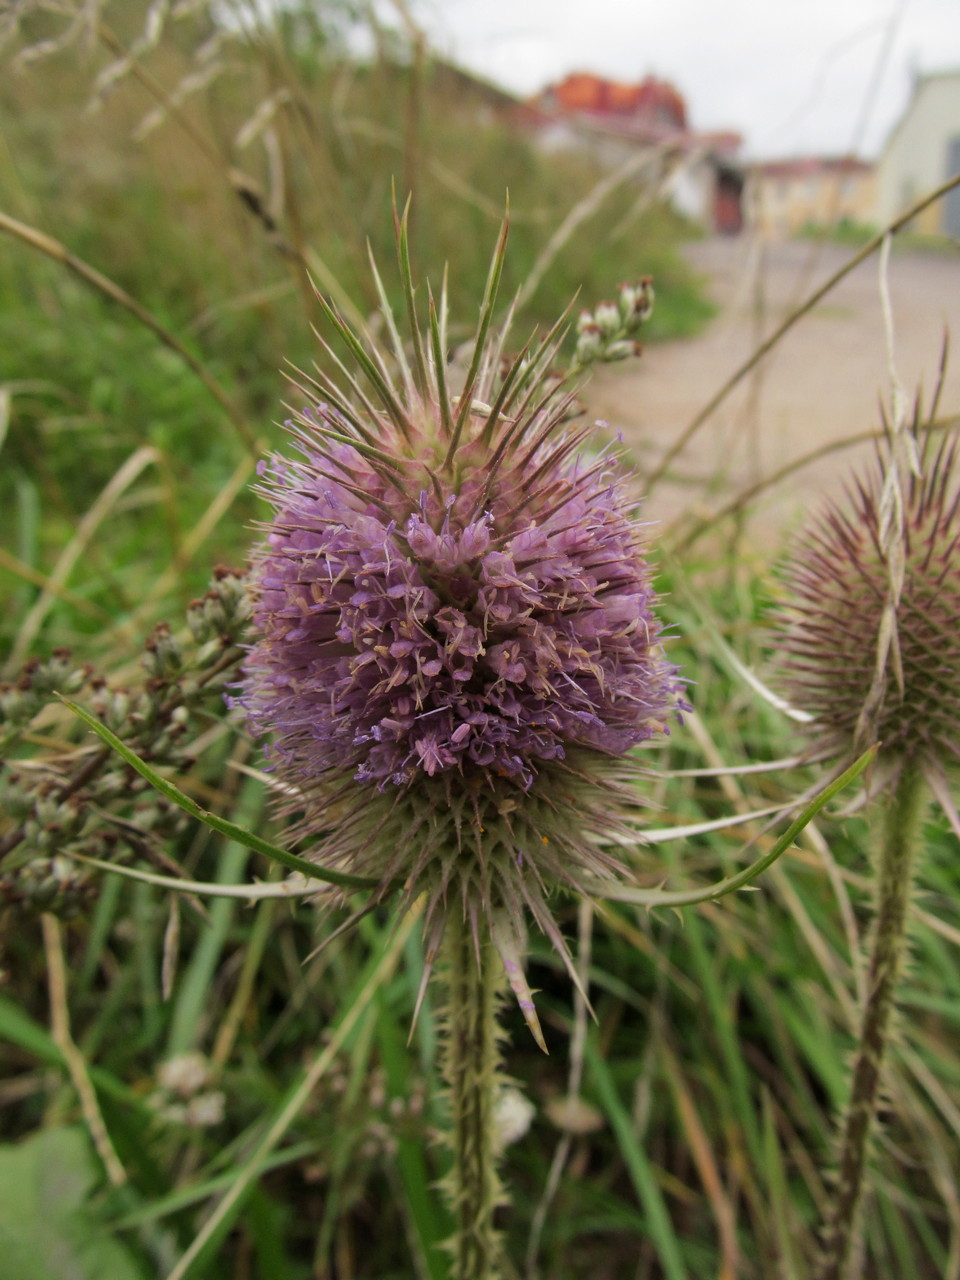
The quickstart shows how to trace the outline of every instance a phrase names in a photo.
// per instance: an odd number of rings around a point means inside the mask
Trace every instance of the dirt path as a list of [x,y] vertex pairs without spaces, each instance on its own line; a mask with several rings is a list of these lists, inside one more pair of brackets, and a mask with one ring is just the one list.
[[[879,401],[889,402],[889,385],[877,257],[857,267],[827,298],[789,333],[754,373],[730,396],[676,460],[670,479],[649,496],[647,510],[651,518],[670,522],[684,512],[717,510],[744,486],[821,445],[880,425]],[[730,374],[780,320],[851,256],[849,250],[799,243],[760,246],[743,238],[699,242],[686,250],[721,310],[698,338],[649,347],[639,362],[604,369],[589,389],[590,411],[622,432],[626,443],[646,463],[654,464]],[[960,345],[960,256],[914,251],[894,254],[889,269],[897,374],[911,399],[919,385],[927,402],[936,378],[945,328]],[[801,470],[759,498],[750,517],[750,531],[758,539],[778,534],[826,490],[836,490],[862,448],[834,454]],[[960,413],[960,349],[950,361],[940,411]]]

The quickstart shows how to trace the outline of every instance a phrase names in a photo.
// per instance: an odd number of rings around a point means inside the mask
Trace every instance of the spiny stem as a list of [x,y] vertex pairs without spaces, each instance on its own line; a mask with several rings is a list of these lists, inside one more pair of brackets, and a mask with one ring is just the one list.
[[499,1054],[496,1015],[501,974],[499,960],[491,944],[484,940],[477,947],[470,925],[454,911],[446,927],[444,972],[449,989],[444,1054],[444,1072],[449,1091],[453,1163],[445,1184],[457,1226],[453,1240],[453,1280],[497,1280],[501,1276],[499,1235],[493,1221],[495,1208],[504,1199],[497,1171],[498,1145],[495,1130],[495,1106],[498,1087]]
[[919,771],[907,765],[887,809],[877,877],[877,909],[865,1004],[851,1082],[851,1091],[843,1127],[836,1189],[822,1232],[822,1254],[813,1280],[845,1280],[854,1243],[870,1140],[878,1104],[884,1057],[889,1039],[895,993],[904,955],[915,857],[923,813],[924,786]]

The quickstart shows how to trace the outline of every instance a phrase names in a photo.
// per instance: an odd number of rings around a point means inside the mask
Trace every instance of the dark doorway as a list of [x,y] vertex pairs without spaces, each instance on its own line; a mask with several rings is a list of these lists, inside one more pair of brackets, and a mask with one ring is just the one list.
[[713,229],[720,234],[731,235],[739,233],[743,227],[742,195],[744,183],[742,175],[734,169],[726,167],[717,167],[713,206]]

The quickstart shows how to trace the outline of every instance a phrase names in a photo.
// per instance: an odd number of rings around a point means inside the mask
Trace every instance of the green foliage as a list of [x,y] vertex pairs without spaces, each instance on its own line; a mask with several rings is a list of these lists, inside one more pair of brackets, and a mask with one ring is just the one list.
[[842,219],[835,224],[827,226],[814,222],[807,222],[798,233],[801,238],[819,241],[826,241],[840,245],[860,247],[868,242],[877,232],[877,228],[873,225],[854,222],[848,219]]
[[84,1131],[76,1126],[42,1130],[18,1143],[0,1146],[0,1253],[6,1273],[21,1280],[98,1280],[107,1275],[113,1280],[142,1280],[144,1274],[126,1247],[112,1236],[100,1211],[90,1201],[100,1181],[96,1158]]
[[[86,62],[74,48],[0,80],[0,108],[9,124],[0,158],[0,210],[54,238],[146,308],[219,383],[254,437],[275,441],[284,398],[299,400],[282,375],[288,364],[309,371],[322,358],[310,325],[324,325],[310,280],[341,308],[354,299],[365,316],[377,308],[367,257],[367,240],[381,264],[392,261],[391,188],[414,194],[411,248],[415,277],[438,282],[449,262],[451,298],[479,298],[508,189],[513,223],[502,296],[513,294],[571,208],[588,196],[604,173],[587,155],[545,156],[510,112],[495,114],[428,60],[415,68],[385,59],[363,66],[338,56],[338,36],[305,12],[283,18],[296,29],[289,58],[267,29],[228,46],[223,74],[180,110],[167,99],[193,70],[190,23],[169,24],[140,75],[126,74],[94,111],[86,111],[95,74],[112,61],[105,49]],[[0,539],[31,571],[44,573],[98,495],[138,446],[151,445],[156,456],[99,528],[84,612],[56,605],[47,633],[51,646],[97,635],[104,615],[131,614],[141,587],[177,562],[181,602],[203,587],[210,562],[242,557],[257,506],[240,484],[227,522],[206,532],[201,555],[184,557],[183,547],[228,483],[244,452],[235,427],[186,362],[131,315],[67,269],[6,236],[0,239],[0,382],[11,390],[10,423],[0,469]],[[661,204],[637,211],[638,191],[626,184],[616,189],[566,242],[549,272],[519,313],[514,341],[553,320],[579,291],[585,306],[614,295],[619,282],[654,275],[659,303],[645,335],[654,339],[692,332],[711,312],[676,249],[687,228]],[[269,128],[238,147],[237,137],[270,103],[277,103]],[[130,127],[158,108],[158,95],[168,117],[141,142]],[[36,595],[0,563],[0,589],[16,591],[25,606]],[[477,317],[455,306],[450,339],[466,340]],[[10,642],[13,617],[0,619],[0,655]],[[399,304],[401,282],[387,273],[388,293]],[[163,616],[148,592],[147,619]],[[134,31],[135,8],[122,16]],[[210,35],[202,21],[193,39]]]
[[[869,908],[862,821],[825,824],[832,878],[814,842],[768,873],[756,891],[674,916],[615,905],[595,918],[589,988],[598,1023],[588,1034],[581,1106],[598,1119],[579,1135],[540,1240],[543,1272],[571,1279],[626,1265],[639,1251],[676,1277],[715,1271],[723,1258],[735,1259],[738,1276],[803,1275],[804,1246],[827,1193],[811,1171],[829,1159],[833,1114],[844,1102],[853,1010],[843,901],[848,893],[861,921]],[[71,1020],[108,1128],[132,1184],[102,1209],[111,1232],[171,1268],[300,1086],[303,1071],[369,978],[371,961],[393,937],[393,920],[382,910],[305,962],[318,938],[315,907],[267,900],[250,911],[228,901],[213,901],[202,915],[185,901],[172,944],[167,896],[157,888],[106,879],[92,908],[69,925]],[[264,1172],[237,1203],[232,1232],[188,1274],[226,1280],[245,1258],[282,1259],[292,1278],[350,1252],[360,1276],[416,1274],[443,1277],[446,1218],[436,1190],[447,1156],[429,1139],[441,1114],[430,995],[409,1048],[405,1048],[423,961],[416,932],[403,945],[404,966],[378,988],[374,1003],[324,1068],[281,1143],[255,1162]],[[894,1089],[909,1102],[887,1123],[891,1141],[877,1151],[882,1183],[897,1187],[896,1199],[882,1201],[885,1230],[870,1246],[888,1274],[941,1275],[948,1243],[923,1206],[935,1202],[957,1152],[944,1102],[960,1083],[955,1044],[957,900],[951,839],[929,823],[930,864],[914,936],[914,958],[892,1062]],[[534,937],[530,972],[551,1057],[534,1047],[519,1012],[506,1005],[506,1069],[538,1108],[532,1131],[505,1155],[504,1172],[514,1202],[504,1222],[508,1255],[520,1258],[558,1139],[551,1106],[567,1087],[572,991],[550,948]],[[753,576],[718,584],[703,574],[696,612],[673,592],[687,667],[698,672],[697,712],[718,753],[769,759],[788,745],[772,713],[731,683],[710,633],[716,627],[748,657],[760,631],[752,608],[763,596]],[[48,1002],[33,923],[6,914],[9,983],[0,1014],[5,1074],[16,1080],[46,1067],[45,1086],[0,1112],[9,1139],[33,1132],[45,1109],[73,1120],[78,1110],[60,1051],[43,1028]],[[165,853],[197,877],[233,882],[264,874],[267,865],[197,826],[166,842]],[[719,833],[657,851],[668,886],[712,880],[741,866],[740,834]],[[192,770],[190,787],[207,777],[215,806],[244,825],[263,825],[261,786]],[[717,779],[697,778],[671,786],[670,810],[678,822],[714,816],[730,808]],[[188,1096],[164,1093],[160,1080],[169,1057],[201,1050],[208,1080]],[[745,790],[748,808],[784,795],[783,775],[758,776]],[[675,765],[702,764],[687,735],[677,733],[670,754]],[[212,1089],[224,1096],[220,1119],[189,1110]],[[172,989],[164,999],[160,978],[173,959]],[[904,1151],[925,1155],[904,1166]]]

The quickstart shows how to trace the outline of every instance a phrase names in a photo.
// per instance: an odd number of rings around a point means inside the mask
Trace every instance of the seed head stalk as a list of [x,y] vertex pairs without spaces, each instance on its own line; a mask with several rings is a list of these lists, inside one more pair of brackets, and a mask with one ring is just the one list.
[[851,1090],[843,1125],[835,1192],[822,1231],[823,1250],[813,1280],[847,1280],[855,1243],[868,1155],[881,1088],[885,1055],[890,1038],[895,994],[905,955],[910,901],[924,808],[925,788],[920,772],[910,766],[903,771],[885,812],[876,878],[876,913],[865,1003],[852,1074]]
[[886,797],[876,803],[879,835],[875,874],[876,908],[867,988],[850,1082],[849,1101],[840,1131],[837,1182],[821,1231],[822,1250],[813,1280],[848,1280],[857,1273],[852,1261],[898,981],[902,971],[917,850],[927,792],[938,802],[955,833],[960,836],[960,816],[951,793],[960,749],[960,639],[956,623],[960,602],[960,440],[933,436],[939,386],[926,422],[918,399],[908,420],[902,391],[896,382],[893,411],[875,467],[852,478],[844,502],[831,501],[801,535],[784,567],[787,595],[780,621],[781,667],[790,703],[806,712],[813,752],[838,766],[871,742],[878,747],[871,794]]

